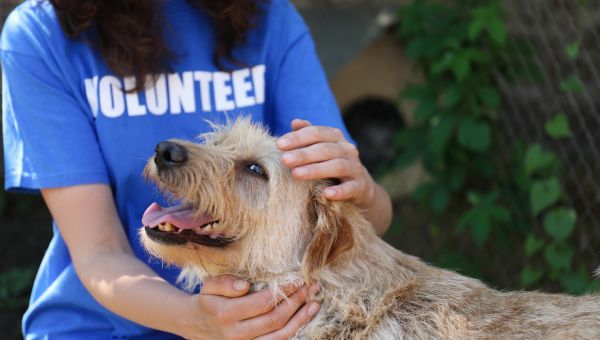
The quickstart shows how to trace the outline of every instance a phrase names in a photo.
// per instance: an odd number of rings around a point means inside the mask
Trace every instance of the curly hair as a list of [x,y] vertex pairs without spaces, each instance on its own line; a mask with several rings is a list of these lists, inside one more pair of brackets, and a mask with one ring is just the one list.
[[[86,37],[99,51],[104,60],[113,72],[121,76],[134,76],[136,80],[135,88],[126,90],[130,92],[143,90],[146,85],[146,76],[168,70],[168,63],[177,58],[163,40],[161,28],[163,19],[158,8],[158,0],[49,0],[55,9],[60,24],[66,36],[73,38],[81,38],[83,33],[89,31]],[[226,60],[234,64],[242,64],[233,57],[232,50],[235,45],[244,42],[247,33],[252,27],[258,12],[258,0],[186,0],[199,9],[205,10],[213,20],[216,33],[217,43],[213,56],[214,64],[220,69],[225,69],[223,61]]]

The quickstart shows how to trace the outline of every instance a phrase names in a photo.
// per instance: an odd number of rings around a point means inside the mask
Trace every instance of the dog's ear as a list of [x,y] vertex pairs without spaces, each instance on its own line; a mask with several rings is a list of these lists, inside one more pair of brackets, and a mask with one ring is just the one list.
[[313,190],[311,202],[309,204],[309,211],[312,228],[312,237],[308,244],[307,248],[302,261],[302,270],[305,282],[309,283],[311,282],[315,272],[325,265],[335,260],[338,256],[353,247],[354,241],[352,229],[347,217],[344,214],[344,207],[351,203],[336,201],[331,201],[325,198],[320,187]]

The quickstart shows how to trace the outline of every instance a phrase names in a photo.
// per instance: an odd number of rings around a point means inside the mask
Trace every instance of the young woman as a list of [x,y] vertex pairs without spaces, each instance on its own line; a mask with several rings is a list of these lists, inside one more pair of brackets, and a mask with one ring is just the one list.
[[227,275],[205,282],[199,294],[188,294],[176,288],[177,268],[168,268],[146,256],[136,235],[145,206],[162,199],[140,176],[144,164],[159,141],[175,137],[189,139],[209,129],[205,119],[223,121],[225,116],[247,115],[268,125],[274,134],[282,135],[277,144],[285,152],[284,161],[298,179],[338,177],[342,184],[329,188],[325,194],[332,200],[355,200],[381,234],[387,229],[391,218],[390,199],[364,169],[348,136],[316,56],[308,29],[288,0],[166,0],[160,1],[138,0],[29,0],[19,6],[6,20],[0,43],[3,72],[3,123],[7,190],[40,191],[54,218],[54,235],[36,278],[29,307],[22,322],[25,338],[169,338],[177,335],[188,338],[289,338],[319,310],[316,302],[305,303],[307,291],[317,286],[289,290],[289,303],[273,304],[268,291],[249,294],[249,283]]

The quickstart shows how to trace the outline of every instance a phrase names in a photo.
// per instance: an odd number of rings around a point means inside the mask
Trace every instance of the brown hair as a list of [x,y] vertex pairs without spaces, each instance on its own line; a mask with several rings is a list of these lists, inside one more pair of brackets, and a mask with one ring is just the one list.
[[[162,18],[158,10],[158,0],[50,0],[56,11],[59,22],[67,37],[78,38],[87,30],[91,33],[86,36],[99,52],[112,71],[121,76],[136,76],[136,87],[129,91],[138,91],[144,89],[146,75],[162,72],[168,68],[168,62],[174,60],[175,56],[162,39],[161,22]],[[226,60],[235,64],[241,64],[233,57],[232,50],[235,45],[244,42],[246,35],[258,13],[258,0],[187,0],[193,5],[206,11],[213,18],[217,39],[217,45],[212,58],[219,69],[224,69],[222,61]]]

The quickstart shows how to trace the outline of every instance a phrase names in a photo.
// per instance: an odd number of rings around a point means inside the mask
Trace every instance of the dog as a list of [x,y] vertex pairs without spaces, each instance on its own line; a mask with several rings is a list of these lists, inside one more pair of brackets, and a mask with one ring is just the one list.
[[322,304],[318,314],[295,335],[299,339],[600,339],[600,297],[592,295],[578,297],[534,292],[502,292],[491,289],[478,280],[427,265],[418,258],[402,253],[379,238],[358,207],[347,201],[330,201],[324,197],[323,190],[332,180],[297,181],[283,163],[274,137],[270,136],[266,129],[247,118],[239,118],[222,125],[213,125],[214,130],[201,136],[203,143],[174,140],[161,142],[144,169],[145,177],[156,183],[160,191],[180,204],[167,209],[152,204],[144,214],[140,237],[148,252],[167,263],[183,267],[182,279],[190,290],[207,277],[224,274],[232,274],[248,280],[260,288],[269,288],[280,295],[283,286],[318,282],[321,289],[315,299]]

